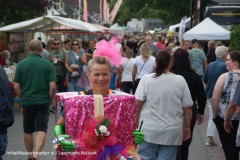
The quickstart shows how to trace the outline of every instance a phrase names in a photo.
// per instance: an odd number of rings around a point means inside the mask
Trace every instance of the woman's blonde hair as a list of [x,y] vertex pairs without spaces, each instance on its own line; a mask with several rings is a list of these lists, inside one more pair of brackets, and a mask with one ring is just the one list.
[[140,47],[139,51],[140,49],[140,55],[144,57],[142,58],[144,58],[148,59],[151,55],[151,51],[150,47],[147,43],[143,43]]
[[94,63],[95,65],[95,63],[98,64],[105,64],[109,66],[110,73],[111,71],[111,66],[110,62],[108,58],[103,56],[96,56],[94,57],[88,62],[87,67],[88,72],[91,72],[91,69]]
[[210,49],[215,49],[216,47],[216,42],[214,40],[210,40],[208,43],[209,50]]

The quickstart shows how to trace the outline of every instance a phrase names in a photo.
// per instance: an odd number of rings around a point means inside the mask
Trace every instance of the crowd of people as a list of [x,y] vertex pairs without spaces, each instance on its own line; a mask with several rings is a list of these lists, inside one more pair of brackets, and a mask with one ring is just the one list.
[[[105,96],[109,94],[109,89],[117,89],[135,96],[136,108],[136,113],[137,129],[133,133],[138,150],[139,157],[144,160],[152,159],[165,160],[188,160],[189,148],[191,143],[195,124],[201,124],[204,120],[204,114],[206,103],[209,110],[209,118],[206,139],[206,146],[217,146],[214,137],[217,128],[226,160],[239,160],[238,153],[239,149],[236,145],[239,120],[236,110],[239,100],[237,86],[240,75],[240,51],[229,52],[227,47],[218,42],[210,41],[203,46],[196,38],[191,41],[173,42],[163,36],[159,37],[155,40],[152,36],[148,35],[140,39],[137,35],[132,37],[124,36],[121,42],[117,36],[116,47],[122,56],[119,60],[119,66],[114,64],[109,58],[116,53],[98,55],[94,55],[103,41],[89,40],[86,48],[80,39],[67,39],[63,42],[59,39],[49,39],[44,50],[41,40],[33,39],[29,45],[30,55],[18,63],[14,80],[14,91],[21,100],[23,105],[24,145],[29,154],[28,160],[40,159],[38,154],[44,145],[48,128],[49,110],[56,92],[62,92],[85,91],[88,95],[99,94]],[[56,136],[64,134],[64,111],[54,130]],[[7,126],[5,130],[0,132],[0,160],[6,149],[7,143],[2,143],[4,137],[7,133]],[[1,66],[8,67],[10,55],[6,50],[0,53]],[[62,142],[62,147],[69,151],[76,148]],[[9,81],[0,76],[0,86]],[[37,132],[35,140],[32,135]]]

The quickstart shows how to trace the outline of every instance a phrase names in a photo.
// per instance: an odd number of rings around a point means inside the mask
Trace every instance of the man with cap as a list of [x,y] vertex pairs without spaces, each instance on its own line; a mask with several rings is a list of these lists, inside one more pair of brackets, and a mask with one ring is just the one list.
[[207,59],[205,54],[203,50],[199,49],[199,41],[197,39],[193,39],[192,42],[192,48],[189,52],[189,58],[191,65],[192,69],[198,74],[200,78],[203,78],[204,74],[204,72],[207,68]]

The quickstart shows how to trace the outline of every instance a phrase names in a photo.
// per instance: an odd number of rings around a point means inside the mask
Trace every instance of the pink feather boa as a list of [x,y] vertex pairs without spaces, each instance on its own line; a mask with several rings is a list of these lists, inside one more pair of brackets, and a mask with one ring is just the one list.
[[115,67],[119,67],[120,61],[122,57],[121,54],[120,50],[117,46],[118,42],[117,43],[116,39],[111,39],[109,43],[105,40],[100,40],[102,41],[97,42],[96,47],[96,49],[93,56],[104,56],[109,58],[110,63],[112,63]]

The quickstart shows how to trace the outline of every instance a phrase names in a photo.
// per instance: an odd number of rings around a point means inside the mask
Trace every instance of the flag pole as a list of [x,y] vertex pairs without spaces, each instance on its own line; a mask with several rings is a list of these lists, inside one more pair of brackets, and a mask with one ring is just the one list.
[[81,6],[81,0],[77,1],[79,2],[78,6],[79,4],[78,16],[78,20],[81,20],[80,16],[81,16],[80,12],[81,14],[80,10]]

